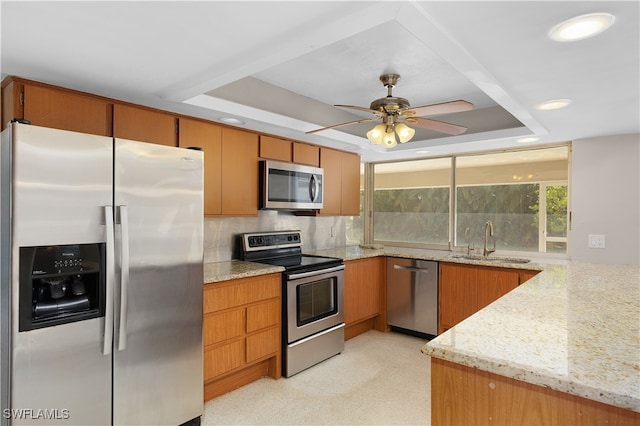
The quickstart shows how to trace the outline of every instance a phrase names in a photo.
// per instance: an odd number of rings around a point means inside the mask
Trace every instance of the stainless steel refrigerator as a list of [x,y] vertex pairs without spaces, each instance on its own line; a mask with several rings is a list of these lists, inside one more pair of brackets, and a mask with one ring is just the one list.
[[203,406],[202,337],[203,233],[203,152],[13,123],[3,132],[0,149],[1,297],[0,309],[2,424],[159,425],[199,424]]

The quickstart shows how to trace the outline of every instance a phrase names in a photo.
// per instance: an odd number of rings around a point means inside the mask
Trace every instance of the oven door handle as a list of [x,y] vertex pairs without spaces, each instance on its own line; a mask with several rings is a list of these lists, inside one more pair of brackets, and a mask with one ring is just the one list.
[[336,272],[345,269],[344,265],[334,267],[320,270],[287,275],[289,280],[294,280],[298,279],[305,278],[317,275],[322,275],[328,273]]

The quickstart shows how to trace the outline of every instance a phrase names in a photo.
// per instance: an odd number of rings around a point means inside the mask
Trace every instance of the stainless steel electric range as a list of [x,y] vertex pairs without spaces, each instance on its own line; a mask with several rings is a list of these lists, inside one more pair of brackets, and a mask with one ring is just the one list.
[[283,376],[289,377],[341,352],[344,348],[344,265],[342,259],[302,254],[301,232],[296,230],[248,233],[242,234],[242,260],[281,266],[285,268],[282,284],[282,327],[283,337],[282,342]]

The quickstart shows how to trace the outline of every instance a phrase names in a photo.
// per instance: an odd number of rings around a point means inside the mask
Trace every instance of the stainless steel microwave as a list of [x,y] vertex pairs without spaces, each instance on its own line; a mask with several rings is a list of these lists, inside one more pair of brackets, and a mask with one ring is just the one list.
[[323,205],[323,169],[315,167],[269,160],[260,161],[261,190],[260,205],[262,209],[283,209],[287,210],[314,209],[321,209]]

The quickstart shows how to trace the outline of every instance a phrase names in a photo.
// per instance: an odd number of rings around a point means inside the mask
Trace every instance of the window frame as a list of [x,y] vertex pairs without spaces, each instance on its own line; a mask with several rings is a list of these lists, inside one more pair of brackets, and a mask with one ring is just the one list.
[[[541,192],[545,187],[544,206],[544,223],[541,216],[539,222],[539,228],[544,228],[544,239],[540,237],[538,251],[517,251],[499,250],[495,253],[502,255],[518,255],[555,258],[564,259],[568,258],[570,250],[571,210],[571,184],[570,180],[571,172],[571,157],[572,153],[571,142],[565,142],[554,144],[522,147],[517,149],[480,151],[441,156],[425,157],[395,161],[389,161],[365,163],[364,168],[364,234],[363,239],[365,244],[374,244],[391,245],[401,247],[453,251],[466,250],[466,245],[457,245],[456,236],[457,217],[456,210],[456,193],[457,187],[456,176],[457,158],[496,154],[511,152],[530,151],[561,147],[567,147],[567,181],[562,180],[542,181],[535,181],[527,182],[538,184]],[[375,166],[381,164],[398,163],[422,160],[440,159],[451,158],[451,166],[450,170],[451,178],[449,201],[449,240],[448,245],[443,245],[374,240],[374,220]],[[567,185],[567,236],[563,239],[567,246],[565,253],[546,253],[546,242],[551,240],[546,235],[546,186]],[[545,243],[545,251],[541,251],[539,246]]]

